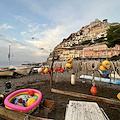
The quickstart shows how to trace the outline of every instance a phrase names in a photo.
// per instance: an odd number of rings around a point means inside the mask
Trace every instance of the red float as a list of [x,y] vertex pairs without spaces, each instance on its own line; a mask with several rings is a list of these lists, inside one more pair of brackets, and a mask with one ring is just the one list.
[[65,70],[61,69],[60,72],[63,73],[64,71]]
[[45,74],[44,70],[46,69],[42,69],[42,73]]
[[54,71],[58,71],[58,68],[55,68]]
[[90,90],[93,95],[96,95],[97,93],[97,88],[94,86],[92,86]]
[[58,67],[58,71],[59,71],[63,68],[60,67]]

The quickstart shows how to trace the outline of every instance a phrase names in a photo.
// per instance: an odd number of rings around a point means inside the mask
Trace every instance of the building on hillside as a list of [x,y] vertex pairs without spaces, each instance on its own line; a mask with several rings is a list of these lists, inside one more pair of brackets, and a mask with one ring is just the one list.
[[82,58],[83,54],[83,47],[71,47],[73,48],[60,49],[60,48],[55,50],[56,55],[59,56],[59,61],[63,61],[68,59],[69,58]]
[[116,43],[115,47],[111,48],[108,48],[106,44],[101,44],[99,45],[94,45],[89,47],[83,48],[83,58],[86,59],[84,58],[91,59],[106,59],[116,55],[119,55],[120,53],[120,45],[117,45]]

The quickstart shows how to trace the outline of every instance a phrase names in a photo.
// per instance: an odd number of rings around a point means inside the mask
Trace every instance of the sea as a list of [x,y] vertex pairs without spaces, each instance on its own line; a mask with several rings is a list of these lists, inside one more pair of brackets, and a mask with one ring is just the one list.
[[[22,66],[23,63],[27,63],[23,61],[10,61],[10,65],[17,66]],[[10,67],[9,66],[9,65],[8,61],[0,61],[0,68]]]

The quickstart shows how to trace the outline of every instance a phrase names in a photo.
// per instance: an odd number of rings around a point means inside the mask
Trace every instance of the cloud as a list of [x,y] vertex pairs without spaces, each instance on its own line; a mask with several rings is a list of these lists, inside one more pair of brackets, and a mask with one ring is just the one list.
[[13,44],[25,46],[27,45],[23,43],[18,41],[16,38],[14,38],[11,40],[7,38],[5,38],[7,37],[1,34],[0,35],[0,41],[10,43],[8,44]]
[[4,24],[0,26],[0,29],[8,30],[9,29],[13,29],[15,28],[7,24]]
[[25,36],[27,34],[26,31],[24,31],[19,33],[23,36]]
[[44,48],[44,50],[47,50],[43,52],[48,52],[48,50],[50,54],[50,49],[54,49],[55,46],[59,44],[57,43],[61,43],[59,42],[63,40],[62,39],[66,36],[67,29],[69,29],[64,26],[56,26],[55,28],[51,28],[50,30],[50,28],[42,32],[41,32],[36,36],[35,37],[33,40],[27,40],[25,41],[33,45],[37,48],[41,50],[41,48]]
[[25,24],[28,24],[29,22],[30,21],[26,18],[22,16],[18,15],[16,16],[15,17],[15,18]]

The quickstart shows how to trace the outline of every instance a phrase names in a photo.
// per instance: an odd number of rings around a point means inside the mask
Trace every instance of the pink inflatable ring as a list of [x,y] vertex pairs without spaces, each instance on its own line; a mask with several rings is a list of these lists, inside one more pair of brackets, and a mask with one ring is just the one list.
[[[22,90],[18,90],[14,92],[7,96],[5,100],[4,101],[5,106],[6,108],[18,111],[26,113],[29,113],[36,109],[36,108],[39,104],[42,98],[42,93],[40,91],[33,89],[20,89]],[[31,105],[27,107],[23,106],[19,106],[15,104],[14,105],[11,101],[16,97],[22,95],[26,95],[29,93],[27,92],[31,90],[35,91],[34,92],[35,97],[36,95],[37,100]]]

